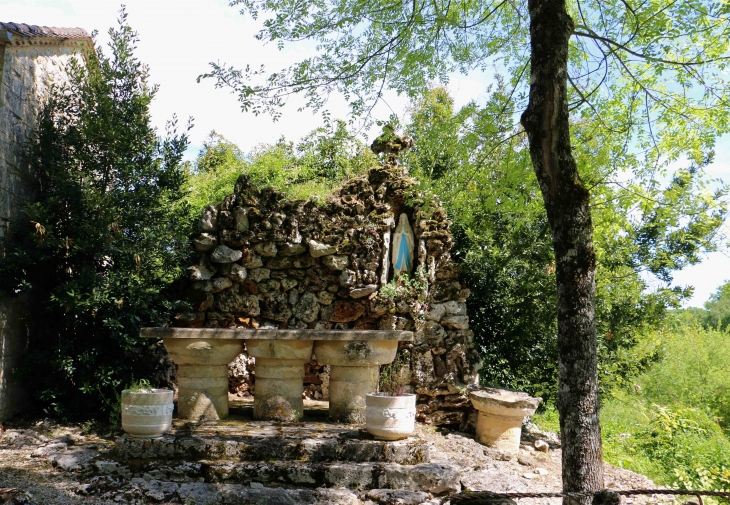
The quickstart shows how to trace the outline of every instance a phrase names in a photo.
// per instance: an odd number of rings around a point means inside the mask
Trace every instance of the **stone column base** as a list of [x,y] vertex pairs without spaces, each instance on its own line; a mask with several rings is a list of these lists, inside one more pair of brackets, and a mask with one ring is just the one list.
[[254,419],[285,421],[299,420],[303,414],[303,382],[305,361],[297,360],[262,358],[256,358],[256,371],[254,403]]
[[379,372],[379,365],[349,366],[338,366],[332,365],[330,373],[329,398],[329,415],[334,420],[350,423],[365,423],[366,395],[376,392]]
[[517,392],[491,388],[486,388],[478,391],[472,391],[468,394],[473,405],[479,411],[476,429],[476,433],[478,441],[510,454],[516,454],[519,450],[522,423],[524,418],[533,414],[541,401],[540,397],[534,398],[523,392]]
[[178,417],[182,419],[195,420],[217,420],[228,416],[228,365],[207,366],[203,365],[178,365]]

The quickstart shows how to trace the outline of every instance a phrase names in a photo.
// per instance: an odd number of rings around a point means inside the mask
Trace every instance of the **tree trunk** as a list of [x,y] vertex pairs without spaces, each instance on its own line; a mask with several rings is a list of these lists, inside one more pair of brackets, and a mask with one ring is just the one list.
[[[551,229],[556,263],[556,277],[558,292],[559,393],[558,398],[562,443],[563,491],[596,491],[604,488],[599,417],[595,315],[595,256],[592,240],[593,231],[589,206],[589,193],[582,183],[571,150],[567,93],[567,68],[569,40],[573,30],[573,21],[567,13],[564,0],[528,0],[531,42],[531,83],[528,107],[522,116],[522,123],[528,135],[531,158],[541,190]],[[566,504],[591,504],[591,499],[565,499]]]

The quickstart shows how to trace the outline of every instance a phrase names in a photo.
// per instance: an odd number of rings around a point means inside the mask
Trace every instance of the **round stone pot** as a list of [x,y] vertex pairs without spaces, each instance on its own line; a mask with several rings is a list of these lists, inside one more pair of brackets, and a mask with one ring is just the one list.
[[172,420],[173,407],[173,391],[166,389],[155,389],[148,391],[135,392],[128,390],[122,391],[122,428],[129,436],[137,438],[156,438],[161,436],[170,429]]
[[483,390],[470,392],[469,397],[474,407],[479,411],[476,429],[477,438],[479,442],[510,454],[516,454],[519,450],[522,424],[525,417],[533,415],[542,398],[537,397],[530,397],[527,393],[504,390],[493,388],[484,388]]
[[397,396],[391,396],[373,393],[367,395],[365,400],[366,406],[366,430],[378,439],[387,440],[399,440],[407,437],[414,431],[416,410],[416,394],[405,394]]

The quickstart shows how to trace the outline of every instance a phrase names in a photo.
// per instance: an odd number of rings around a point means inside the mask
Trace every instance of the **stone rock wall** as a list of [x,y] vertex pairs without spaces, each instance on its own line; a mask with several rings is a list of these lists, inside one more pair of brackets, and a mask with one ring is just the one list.
[[[450,256],[453,238],[449,230],[450,223],[439,201],[425,201],[407,190],[416,183],[398,167],[388,165],[371,169],[368,175],[346,181],[322,208],[312,201],[290,201],[270,188],[259,190],[250,186],[245,174],[238,179],[234,190],[220,205],[203,208],[199,225],[200,233],[192,238],[197,261],[188,270],[190,284],[187,293],[194,312],[176,317],[174,325],[191,327],[349,329],[394,329],[415,331],[415,342],[400,344],[400,359],[409,364],[411,371],[409,389],[418,394],[418,419],[432,424],[465,424],[469,408],[466,387],[477,382],[480,359],[474,348],[465,302],[469,292],[461,283]],[[414,268],[410,282],[392,281],[390,238],[401,213],[407,214],[415,235]],[[231,366],[231,392],[250,393],[255,386],[255,363],[243,354]],[[305,395],[327,399],[328,368],[313,361],[306,369]]]
[[[67,79],[66,67],[81,45],[91,43],[90,37],[82,38],[77,32],[74,38],[43,36],[27,36],[7,31],[4,24],[0,27],[0,254],[2,254],[2,241],[7,235],[20,210],[33,199],[32,174],[24,155],[24,148],[36,124],[36,119],[52,83]],[[26,350],[28,331],[24,309],[28,300],[9,299],[0,294],[0,421],[11,416],[23,406],[21,384],[13,382],[12,373]]]

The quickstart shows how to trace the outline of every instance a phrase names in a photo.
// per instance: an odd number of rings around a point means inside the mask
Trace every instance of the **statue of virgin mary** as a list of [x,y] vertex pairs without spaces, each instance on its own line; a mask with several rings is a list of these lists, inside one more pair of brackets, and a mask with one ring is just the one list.
[[392,242],[392,262],[394,269],[394,275],[398,275],[404,272],[410,273],[413,269],[414,247],[415,242],[413,230],[410,225],[406,214],[402,213],[399,218],[399,222],[394,232]]

